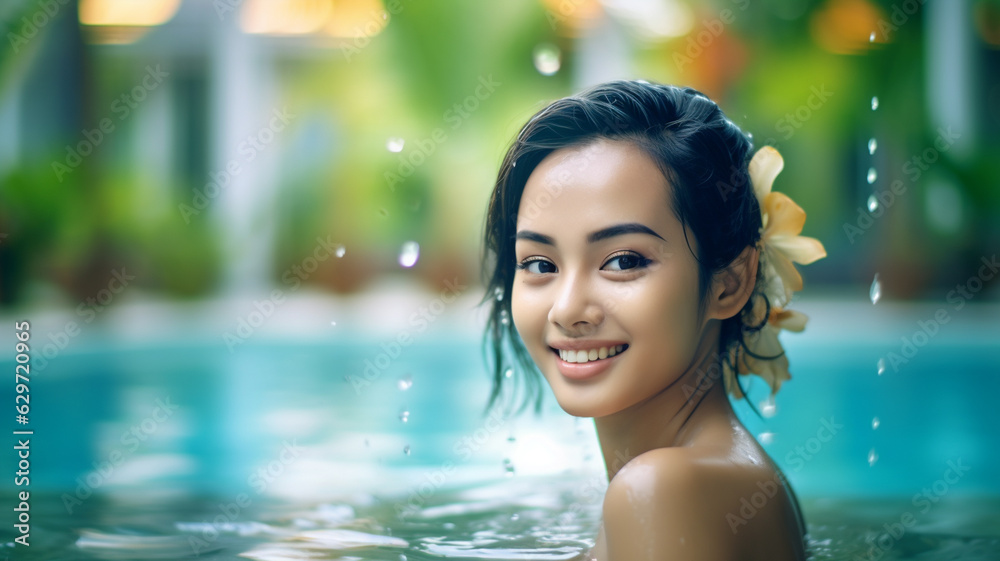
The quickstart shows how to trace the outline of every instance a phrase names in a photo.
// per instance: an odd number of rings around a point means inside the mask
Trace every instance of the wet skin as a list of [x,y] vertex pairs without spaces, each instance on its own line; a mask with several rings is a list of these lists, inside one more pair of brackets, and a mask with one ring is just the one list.
[[[803,529],[796,500],[777,468],[734,414],[716,365],[721,321],[738,313],[750,296],[757,266],[757,252],[749,245],[727,270],[713,277],[703,310],[698,307],[698,266],[692,251],[698,251],[692,232],[686,231],[671,209],[669,181],[645,153],[630,143],[602,139],[554,151],[539,164],[527,181],[517,216],[516,270],[511,297],[513,322],[534,361],[544,375],[561,407],[572,415],[594,418],[609,478],[601,531],[588,558],[617,561],[680,559],[804,560]],[[610,346],[628,345],[622,353],[586,367],[563,362],[555,348]]]

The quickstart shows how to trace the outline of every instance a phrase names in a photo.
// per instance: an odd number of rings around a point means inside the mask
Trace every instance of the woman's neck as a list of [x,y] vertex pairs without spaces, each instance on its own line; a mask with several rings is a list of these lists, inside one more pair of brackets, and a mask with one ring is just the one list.
[[702,340],[707,342],[698,351],[689,369],[675,382],[648,399],[616,413],[595,419],[595,425],[610,481],[629,460],[650,450],[659,448],[691,445],[702,431],[721,422],[727,426],[731,423],[733,412],[725,392],[719,357],[713,350],[717,347],[718,337],[706,337]]

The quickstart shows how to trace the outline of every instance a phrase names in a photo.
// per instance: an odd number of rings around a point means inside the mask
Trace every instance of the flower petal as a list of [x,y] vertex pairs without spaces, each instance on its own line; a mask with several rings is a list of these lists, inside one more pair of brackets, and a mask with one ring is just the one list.
[[814,238],[801,236],[775,236],[767,241],[768,245],[791,261],[802,264],[809,264],[827,255],[824,247],[820,241]]
[[779,152],[774,148],[770,146],[764,146],[756,152],[752,158],[748,168],[749,174],[758,200],[762,208],[766,195],[771,192],[771,188],[774,180],[783,168],[783,160]]
[[769,243],[765,253],[770,264],[780,278],[786,290],[796,292],[801,290],[803,285],[801,276],[795,268],[791,261],[784,255],[784,253],[776,248],[773,243]]
[[765,236],[787,235],[792,236],[797,235],[802,231],[806,218],[806,213],[789,197],[783,193],[777,192],[771,192],[766,196],[764,210],[768,215],[768,224],[765,232]]
[[808,316],[800,312],[793,310],[783,310],[775,307],[772,311],[769,323],[778,328],[795,332],[799,332],[803,331],[808,320]]

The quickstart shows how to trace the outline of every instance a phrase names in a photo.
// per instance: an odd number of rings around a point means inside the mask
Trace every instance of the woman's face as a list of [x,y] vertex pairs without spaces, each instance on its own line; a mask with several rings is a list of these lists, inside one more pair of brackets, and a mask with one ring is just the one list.
[[[534,361],[545,376],[562,408],[574,416],[599,417],[615,413],[656,395],[686,372],[694,359],[706,323],[698,315],[698,266],[686,243],[682,226],[670,208],[671,187],[655,163],[639,148],[630,143],[600,139],[585,145],[560,149],[547,156],[530,175],[519,206],[515,249],[517,264],[511,296],[513,322]],[[556,349],[572,349],[565,361]],[[603,359],[605,346],[609,355],[619,347],[625,350]],[[687,231],[692,247],[696,250],[693,234]]]

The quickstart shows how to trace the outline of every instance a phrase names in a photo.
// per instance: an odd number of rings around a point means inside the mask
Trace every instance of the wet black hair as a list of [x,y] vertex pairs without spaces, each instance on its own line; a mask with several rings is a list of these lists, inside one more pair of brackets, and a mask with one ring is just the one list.
[[[542,378],[512,323],[510,297],[515,269],[515,227],[521,197],[529,175],[547,155],[561,148],[582,146],[598,139],[631,142],[645,152],[658,166],[672,188],[671,208],[685,229],[685,241],[699,265],[699,310],[703,312],[713,275],[731,264],[748,245],[756,245],[760,238],[761,212],[747,171],[753,148],[750,138],[722,112],[718,105],[696,89],[641,81],[610,81],[555,101],[536,113],[521,129],[503,159],[488,208],[483,239],[482,274],[486,292],[479,305],[490,305],[482,349],[492,356],[485,360],[494,380],[487,410],[499,400],[506,380],[524,382],[521,411],[534,400],[536,414],[542,409]],[[724,360],[735,365],[731,352],[747,351],[743,335],[764,326],[770,306],[762,292],[764,263],[761,254],[753,295],[737,315],[723,321],[719,344],[719,368]],[[746,321],[754,315],[755,295],[763,298],[766,308],[762,321]],[[692,250],[687,228],[693,233],[698,251]],[[505,357],[515,357],[514,363],[507,363]]]

